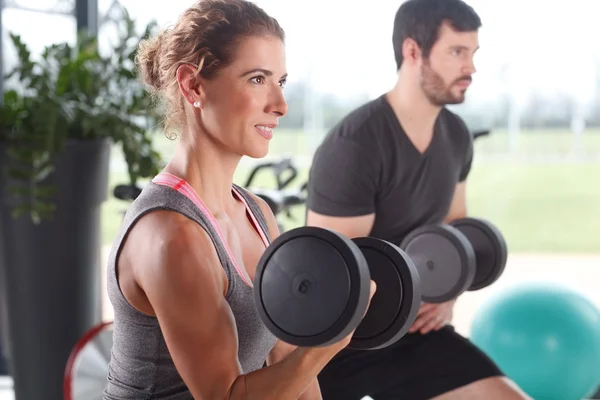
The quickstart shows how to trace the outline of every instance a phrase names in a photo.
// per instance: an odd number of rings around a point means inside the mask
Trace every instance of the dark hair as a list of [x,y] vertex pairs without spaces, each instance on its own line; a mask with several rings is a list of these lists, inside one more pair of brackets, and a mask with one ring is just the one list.
[[469,32],[478,30],[481,26],[480,18],[473,8],[462,0],[407,0],[400,7],[395,15],[392,39],[397,69],[401,67],[403,61],[402,48],[404,41],[408,38],[412,38],[419,46],[424,57],[429,57],[432,48],[438,38],[440,27],[444,22],[448,22],[457,32]]
[[228,65],[233,61],[238,44],[245,38],[260,36],[273,36],[285,41],[285,35],[283,30],[275,19],[271,17],[261,8],[247,0],[199,0],[182,14],[175,26],[150,39],[141,42],[136,57],[136,61],[142,81],[147,84],[152,92],[163,97],[167,104],[165,123],[166,130],[172,125],[181,127],[184,122],[183,98],[179,92],[176,74],[178,67],[183,64],[190,64],[197,67],[196,73],[207,79],[214,77],[220,69]]

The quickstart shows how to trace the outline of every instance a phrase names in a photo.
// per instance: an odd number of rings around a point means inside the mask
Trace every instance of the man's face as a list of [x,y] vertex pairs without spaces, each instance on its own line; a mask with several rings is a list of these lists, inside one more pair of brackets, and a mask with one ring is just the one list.
[[465,99],[465,93],[472,80],[471,75],[476,72],[473,61],[474,55],[479,47],[478,32],[455,32],[448,23],[444,23],[440,28],[439,36],[430,53],[430,57],[422,59],[420,80],[422,89],[432,104],[439,106],[462,103]]

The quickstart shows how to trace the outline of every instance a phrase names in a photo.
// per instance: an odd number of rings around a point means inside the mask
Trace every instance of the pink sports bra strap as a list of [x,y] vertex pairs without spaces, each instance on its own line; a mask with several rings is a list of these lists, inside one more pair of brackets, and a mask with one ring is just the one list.
[[[244,282],[249,286],[253,286],[251,281],[245,269],[240,268],[224,238],[224,236],[218,222],[191,186],[183,179],[171,174],[163,172],[152,179],[153,183],[170,187],[185,196],[195,204],[201,212],[209,221],[217,233],[221,242],[226,250],[228,255],[236,270]],[[258,232],[266,247],[270,244],[266,235],[244,197],[233,187],[233,192],[239,200],[243,202],[249,215],[254,228]]]

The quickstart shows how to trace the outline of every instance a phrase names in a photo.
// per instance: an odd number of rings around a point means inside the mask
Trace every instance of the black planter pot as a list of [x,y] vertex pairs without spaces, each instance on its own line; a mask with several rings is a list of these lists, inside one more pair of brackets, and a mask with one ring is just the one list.
[[[53,220],[36,225],[27,216],[14,219],[11,215],[13,201],[6,191],[6,179],[3,174],[0,189],[0,268],[5,282],[10,350],[9,369],[13,379],[16,400],[61,400],[63,396],[63,375],[69,354],[79,337],[101,319],[100,288],[100,238],[101,204],[107,199],[110,146],[108,140],[70,141],[56,164],[56,170],[47,180],[57,187],[55,200],[57,207]],[[0,163],[7,163],[4,149],[0,147]]]
[[3,276],[1,268],[0,270],[0,377],[9,375],[8,364],[8,324],[7,315],[6,293],[6,289],[4,283],[6,280]]

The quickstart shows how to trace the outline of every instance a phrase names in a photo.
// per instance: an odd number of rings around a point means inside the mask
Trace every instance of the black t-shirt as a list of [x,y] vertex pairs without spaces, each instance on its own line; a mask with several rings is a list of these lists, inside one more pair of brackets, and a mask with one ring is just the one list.
[[315,153],[309,176],[307,207],[317,213],[332,216],[357,216],[375,213],[375,221],[370,235],[390,241],[398,245],[410,231],[424,224],[441,222],[448,213],[457,183],[465,180],[470,170],[473,156],[472,137],[461,118],[446,108],[442,109],[435,124],[434,133],[429,147],[421,154],[406,135],[386,98],[382,95],[356,109],[337,124],[325,138]]

